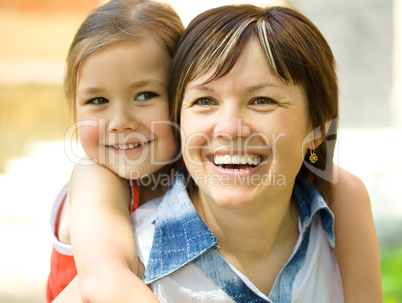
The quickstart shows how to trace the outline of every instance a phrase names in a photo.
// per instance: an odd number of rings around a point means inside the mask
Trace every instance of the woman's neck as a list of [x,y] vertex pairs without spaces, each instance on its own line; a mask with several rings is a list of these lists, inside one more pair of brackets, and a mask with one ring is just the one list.
[[196,191],[192,199],[198,212],[211,230],[217,237],[219,241],[218,252],[232,265],[246,276],[264,293],[268,294],[277,276],[290,257],[299,236],[298,222],[299,214],[297,205],[291,198],[291,194],[270,203],[265,203],[263,208],[247,209],[243,210],[222,208],[205,200],[204,201]]
[[[238,251],[243,247],[246,252],[257,253],[260,247],[262,252],[269,251],[276,241],[278,237],[283,239],[282,236],[287,233],[289,226],[293,227],[297,227],[299,214],[297,205],[291,198],[291,196],[284,200],[271,203],[266,203],[264,208],[256,208],[252,210],[246,209],[234,209],[222,208],[216,205],[201,200],[200,196],[196,192],[192,200],[198,212],[208,226],[220,241],[220,247],[234,245],[244,243],[235,250]],[[256,242],[253,246],[257,249],[250,252],[249,246],[243,244],[249,242],[251,243]]]

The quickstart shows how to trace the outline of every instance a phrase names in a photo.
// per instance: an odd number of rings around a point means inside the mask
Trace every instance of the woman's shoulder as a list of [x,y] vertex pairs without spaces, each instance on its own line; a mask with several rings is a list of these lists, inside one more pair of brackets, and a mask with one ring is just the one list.
[[335,232],[338,244],[338,240],[345,239],[347,234],[349,238],[354,237],[345,242],[352,241],[357,242],[361,238],[366,238],[368,230],[373,231],[373,235],[375,235],[371,206],[368,192],[364,184],[360,178],[345,170],[339,167],[338,172],[338,182],[334,184],[333,195],[333,199],[329,206],[335,217]]
[[335,232],[337,240],[337,246],[341,243],[349,244],[340,246],[347,247],[352,242],[356,244],[357,243],[364,239],[364,242],[370,241],[375,238],[375,230],[369,196],[366,188],[362,181],[358,177],[339,167],[339,176],[338,181],[334,187],[334,191],[333,200],[330,205],[330,209],[334,213],[335,219]]
[[333,187],[333,200],[331,204],[331,208],[335,208],[341,204],[350,207],[354,207],[366,205],[366,206],[370,204],[368,192],[363,182],[360,178],[344,169],[340,167],[336,166],[333,174],[337,174],[333,180],[337,180]]
[[378,245],[369,196],[366,187],[360,179],[344,169],[339,168],[338,181],[334,188],[334,193],[333,200],[330,207],[335,216],[335,222],[336,246],[335,248],[336,256],[342,276],[345,301],[352,302],[361,301],[380,302],[382,297],[381,282],[381,274]]

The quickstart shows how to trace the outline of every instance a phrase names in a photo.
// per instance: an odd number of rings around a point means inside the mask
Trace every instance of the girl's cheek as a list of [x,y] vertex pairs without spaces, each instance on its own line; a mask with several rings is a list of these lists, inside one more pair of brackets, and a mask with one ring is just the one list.
[[86,154],[91,158],[97,158],[99,154],[99,130],[98,126],[93,125],[90,125],[86,126],[81,126],[78,130],[79,138],[82,146]]

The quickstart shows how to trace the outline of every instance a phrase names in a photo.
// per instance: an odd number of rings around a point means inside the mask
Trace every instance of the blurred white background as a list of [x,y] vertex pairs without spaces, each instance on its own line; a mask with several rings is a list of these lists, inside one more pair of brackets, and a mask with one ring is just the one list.
[[[84,3],[78,0],[71,1],[22,0],[16,1],[0,0],[0,146],[0,244],[0,303],[23,302],[45,302],[44,293],[49,266],[51,247],[48,223],[50,208],[57,193],[68,180],[73,165],[64,152],[64,134],[71,120],[63,99],[61,86],[65,55],[76,29],[89,10],[103,1],[91,0]],[[296,0],[291,2],[310,18],[325,35],[337,58],[341,94],[340,101],[341,110],[339,136],[335,162],[358,176],[365,182],[371,197],[374,217],[381,247],[401,245],[402,221],[402,162],[399,155],[402,148],[402,46],[402,5],[400,0],[358,0],[354,1],[308,0]],[[185,25],[199,12],[215,6],[245,2],[230,0],[178,1],[168,0],[180,14]],[[256,0],[247,2],[259,5],[269,2]]]

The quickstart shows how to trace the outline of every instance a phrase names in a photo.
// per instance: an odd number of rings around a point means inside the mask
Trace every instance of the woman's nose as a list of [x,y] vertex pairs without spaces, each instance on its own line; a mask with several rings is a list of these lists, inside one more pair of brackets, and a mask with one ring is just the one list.
[[246,138],[252,134],[252,130],[248,123],[248,120],[245,113],[243,109],[231,108],[222,108],[216,122],[214,132],[214,137],[219,138],[225,138],[229,140],[240,137]]

